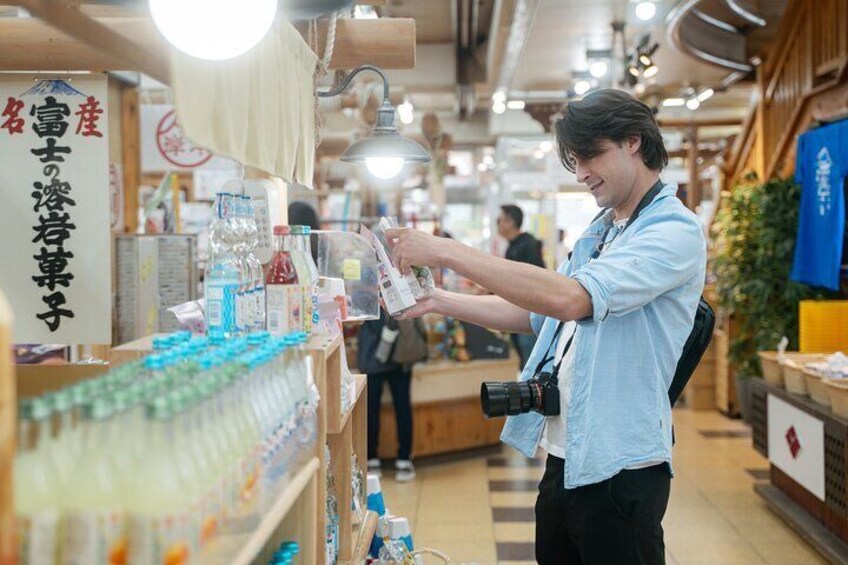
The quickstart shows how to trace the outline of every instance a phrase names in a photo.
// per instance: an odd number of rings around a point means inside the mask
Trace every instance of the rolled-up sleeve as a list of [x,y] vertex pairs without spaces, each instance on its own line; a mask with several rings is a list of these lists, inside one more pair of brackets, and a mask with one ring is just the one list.
[[530,312],[530,324],[533,332],[537,337],[540,333],[545,319],[545,316],[535,313]]
[[626,243],[620,246],[613,244],[606,253],[578,269],[572,276],[586,291],[591,297],[593,309],[593,320],[597,323],[603,322],[610,315],[617,316],[626,314],[642,307],[667,291],[683,285],[699,272],[706,259],[706,243],[700,226],[695,218],[674,211],[651,216],[649,224],[634,232]]

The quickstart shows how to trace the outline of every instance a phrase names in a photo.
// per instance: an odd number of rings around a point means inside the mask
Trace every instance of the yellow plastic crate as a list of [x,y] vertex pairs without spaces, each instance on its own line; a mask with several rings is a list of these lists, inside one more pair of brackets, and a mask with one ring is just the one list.
[[848,300],[832,300],[826,301],[806,300],[800,302],[799,317],[799,351],[806,353],[824,353],[840,351],[848,353]]

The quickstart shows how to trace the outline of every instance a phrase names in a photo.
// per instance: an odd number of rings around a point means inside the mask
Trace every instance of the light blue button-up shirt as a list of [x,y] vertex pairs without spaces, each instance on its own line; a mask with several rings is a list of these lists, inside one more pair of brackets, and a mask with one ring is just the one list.
[[[668,393],[678,360],[693,325],[698,302],[704,286],[706,263],[706,243],[699,220],[676,196],[677,186],[668,183],[630,226],[610,243],[599,258],[589,261],[613,215],[612,210],[594,222],[575,243],[571,258],[560,266],[559,272],[578,281],[592,297],[593,317],[578,321],[574,341],[574,362],[570,404],[568,409],[564,487],[569,489],[601,482],[628,468],[655,461],[672,462],[672,415]],[[545,425],[545,418],[535,412],[507,418],[500,440],[529,457],[534,457]],[[519,379],[529,379],[551,343],[559,320],[531,313],[531,326],[539,338]]]

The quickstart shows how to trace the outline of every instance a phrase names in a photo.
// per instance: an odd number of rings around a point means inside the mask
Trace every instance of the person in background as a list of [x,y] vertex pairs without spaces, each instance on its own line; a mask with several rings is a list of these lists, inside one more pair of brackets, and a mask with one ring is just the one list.
[[367,375],[368,404],[368,473],[381,475],[381,462],[378,455],[378,448],[380,433],[381,398],[384,383],[388,383],[392,396],[395,414],[399,447],[395,464],[395,479],[400,482],[412,481],[416,475],[411,458],[413,431],[413,422],[410,392],[411,380],[411,367],[395,362],[392,355],[396,341],[400,336],[396,321],[388,317],[381,308],[381,319],[364,322],[358,334],[357,363],[358,370]]
[[[524,217],[523,211],[516,205],[508,204],[501,206],[501,212],[497,219],[497,226],[499,235],[507,240],[509,244],[505,256],[508,260],[527,263],[544,268],[545,264],[542,255],[542,243],[529,233],[521,231]],[[523,368],[535,344],[536,338],[534,334],[511,334],[511,340],[519,355],[521,368]]]
[[288,207],[289,225],[299,225],[308,226],[313,230],[320,229],[317,213],[311,205],[307,203],[299,201],[293,201]]
[[555,251],[555,259],[557,269],[567,258],[571,251],[571,249],[565,241],[567,234],[567,230],[563,229],[558,229],[558,236],[557,245]]

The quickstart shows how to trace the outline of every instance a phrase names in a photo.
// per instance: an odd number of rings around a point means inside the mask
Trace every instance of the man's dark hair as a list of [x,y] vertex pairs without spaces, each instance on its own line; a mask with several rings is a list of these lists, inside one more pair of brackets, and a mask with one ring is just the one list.
[[651,170],[658,171],[668,165],[668,156],[654,115],[650,107],[623,91],[612,89],[601,89],[587,95],[581,99],[568,102],[563,109],[563,118],[556,121],[555,126],[559,157],[566,169],[576,173],[576,163],[575,158],[590,159],[601,153],[601,141],[608,140],[620,144],[631,136],[641,137],[640,154],[645,165]]
[[517,229],[521,229],[523,223],[524,215],[523,211],[516,205],[509,204],[507,205],[502,205],[501,208],[502,212],[507,216],[512,219]]

